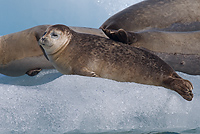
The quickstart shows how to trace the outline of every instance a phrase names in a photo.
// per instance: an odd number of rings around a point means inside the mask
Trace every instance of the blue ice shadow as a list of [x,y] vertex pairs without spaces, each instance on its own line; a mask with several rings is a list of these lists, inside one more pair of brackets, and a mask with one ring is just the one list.
[[0,84],[14,85],[25,86],[33,86],[40,85],[51,82],[52,81],[60,77],[61,76],[63,75],[54,69],[50,69],[52,70],[45,70],[41,71],[38,75],[31,77],[27,75],[25,75],[17,77],[13,77],[1,75],[0,80]]

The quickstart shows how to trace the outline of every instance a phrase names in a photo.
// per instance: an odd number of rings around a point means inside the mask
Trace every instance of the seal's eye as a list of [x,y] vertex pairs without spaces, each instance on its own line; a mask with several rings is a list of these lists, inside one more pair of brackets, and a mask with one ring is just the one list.
[[51,33],[51,38],[56,38],[56,40],[59,36],[60,35],[54,32]]

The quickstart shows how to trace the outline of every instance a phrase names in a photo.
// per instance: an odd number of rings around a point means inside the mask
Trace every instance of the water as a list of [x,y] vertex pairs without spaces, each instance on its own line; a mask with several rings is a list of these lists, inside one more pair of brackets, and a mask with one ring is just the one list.
[[[200,99],[200,89],[199,84],[200,76],[193,76],[182,73],[179,73],[182,77],[191,81],[194,86],[194,98],[192,102],[187,102],[175,92],[161,87],[151,86],[133,83],[125,83],[99,78],[93,78],[78,76],[62,75],[55,70],[44,70],[38,75],[34,77],[23,76],[19,77],[9,77],[0,75],[0,133],[13,134],[34,134],[38,133],[47,134],[59,134],[70,133],[75,134],[79,133],[86,134],[142,134],[177,134],[200,133],[200,107],[199,103]],[[1,1],[0,10],[1,15],[4,19],[0,23],[2,26],[0,35],[25,29],[34,25],[45,24],[63,23],[67,25],[76,26],[85,26],[98,28],[109,16],[122,9],[139,1],[133,0],[116,1],[112,0],[80,0],[79,2],[70,0],[69,1],[59,0],[59,2],[51,0],[47,2],[47,0],[41,1],[31,1],[15,2],[11,5],[12,1]],[[5,10],[8,14],[3,13]]]

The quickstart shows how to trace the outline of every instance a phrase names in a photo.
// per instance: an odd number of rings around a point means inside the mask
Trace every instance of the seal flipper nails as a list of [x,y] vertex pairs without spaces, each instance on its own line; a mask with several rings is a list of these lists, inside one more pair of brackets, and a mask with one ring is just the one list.
[[135,33],[130,33],[126,31],[123,29],[119,29],[118,31],[114,30],[106,29],[102,29],[103,31],[109,38],[119,42],[126,43],[124,44],[129,44],[129,45],[137,41],[137,38],[135,37]]
[[37,69],[33,69],[26,72],[27,75],[30,76],[34,76],[38,74],[42,69],[40,68],[35,68]]
[[175,91],[179,94],[185,99],[189,101],[191,101],[193,97],[192,89],[193,89],[192,83],[190,81],[182,79],[183,78],[173,78],[171,77],[164,81],[164,83],[166,86],[166,87]]
[[119,31],[107,29],[102,29],[105,34],[111,39],[119,42],[126,43],[127,45],[127,37],[123,30],[121,29],[120,31],[118,30]]
[[89,70],[85,67],[80,70],[76,72],[79,72],[81,75],[93,77],[98,77],[98,75],[94,72]]
[[131,45],[131,44],[136,42],[137,41],[136,34],[137,33],[132,32],[128,32],[123,29],[120,29],[117,31],[120,37],[119,37],[121,42]]
[[102,30],[110,39],[121,42],[119,36],[118,38],[118,34],[115,34],[118,32],[114,30],[104,29],[102,29]]

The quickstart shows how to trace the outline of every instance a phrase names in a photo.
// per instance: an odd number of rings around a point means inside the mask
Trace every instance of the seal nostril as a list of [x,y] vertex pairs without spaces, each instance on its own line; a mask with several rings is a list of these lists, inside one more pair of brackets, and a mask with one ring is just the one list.
[[44,38],[40,39],[43,41],[46,39]]

